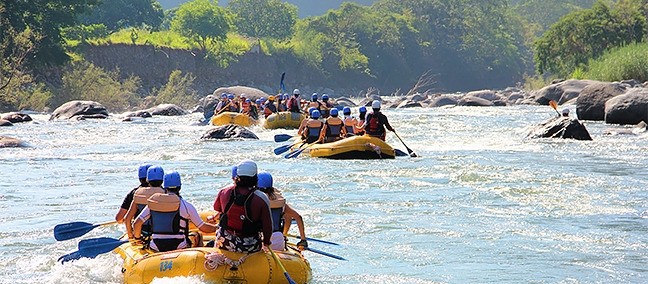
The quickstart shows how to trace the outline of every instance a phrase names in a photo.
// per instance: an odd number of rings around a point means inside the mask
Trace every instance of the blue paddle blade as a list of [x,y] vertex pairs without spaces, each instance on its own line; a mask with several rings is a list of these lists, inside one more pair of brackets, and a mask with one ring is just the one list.
[[294,144],[290,144],[292,145],[285,145],[278,147],[274,149],[274,153],[275,155],[279,155],[284,153],[290,149]]
[[64,263],[70,261],[79,259],[83,257],[80,251],[74,251],[74,252],[61,256],[57,261]]
[[84,235],[93,229],[99,226],[100,224],[95,225],[90,223],[82,222],[70,222],[72,223],[60,224],[55,226],[54,231],[54,236],[57,241],[67,240],[79,237]]
[[90,239],[83,240],[78,243],[79,250],[83,257],[87,257],[92,258],[98,255],[109,252],[123,244],[129,241],[127,240],[122,241],[117,239],[105,237]]
[[342,260],[346,261],[347,259],[344,258],[333,254],[322,251],[308,247],[304,249],[315,253],[316,253],[333,258],[340,260]]
[[293,137],[292,135],[284,134],[278,134],[274,136],[274,141],[277,142],[283,142],[288,140],[292,138]]
[[289,276],[288,272],[284,272],[284,274],[287,280],[290,284],[295,284],[297,283],[293,281],[295,280],[291,280],[293,279]]
[[403,151],[399,149],[395,149],[395,155],[400,157],[403,156],[409,156],[409,154],[408,154]]
[[306,149],[304,148],[297,150],[291,152],[284,156],[284,158],[288,159],[297,157],[302,152]]

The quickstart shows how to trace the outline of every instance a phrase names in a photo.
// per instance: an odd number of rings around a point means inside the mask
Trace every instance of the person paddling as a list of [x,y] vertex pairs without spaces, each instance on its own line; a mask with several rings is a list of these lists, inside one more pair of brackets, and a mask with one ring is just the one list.
[[288,232],[290,228],[292,220],[296,220],[300,234],[300,240],[297,244],[298,247],[307,248],[308,244],[306,238],[303,220],[301,215],[290,206],[282,195],[280,191],[273,187],[273,176],[268,172],[259,172],[258,177],[258,187],[262,192],[266,193],[270,201],[270,208],[272,216],[273,226],[273,232],[271,238],[271,248],[274,250],[285,250],[285,236]]
[[[150,187],[139,187],[134,193],[133,200],[130,205],[124,221],[129,239],[134,239],[133,226],[133,221],[141,212],[147,204],[149,197],[156,193],[165,193],[161,186],[163,182],[164,172],[163,168],[159,166],[150,166],[147,171],[147,181]],[[150,231],[150,223],[146,222],[142,230],[148,235]]]
[[301,104],[300,93],[299,89],[294,89],[293,93],[293,97],[287,100],[286,105],[286,106],[290,112],[300,113],[301,111]]
[[387,118],[384,114],[380,112],[381,104],[379,100],[373,100],[372,105],[373,113],[369,113],[366,118],[366,120],[359,128],[364,130],[368,135],[372,136],[377,137],[384,141],[385,140],[386,132],[385,128],[395,133],[394,129],[389,123]]
[[346,133],[346,130],[344,126],[344,122],[338,117],[338,109],[334,108],[330,110],[330,116],[326,119],[323,127],[320,134],[320,139],[326,143],[333,142],[342,139]]
[[228,186],[220,190],[214,203],[214,210],[218,212],[220,216],[219,224],[221,228],[217,229],[215,247],[235,252],[250,253],[256,252],[261,250],[262,244],[269,248],[271,243],[272,227],[272,220],[270,210],[270,202],[265,194],[257,190],[257,184],[258,180],[256,163],[250,160],[244,160],[237,165],[237,176],[235,179],[235,185]]
[[354,136],[356,133],[356,127],[358,124],[358,120],[354,117],[351,116],[351,111],[350,107],[344,107],[343,110],[344,119],[343,117],[344,127],[346,131],[346,137]]
[[136,190],[143,187],[148,187],[149,185],[147,181],[147,171],[151,166],[151,164],[145,164],[139,166],[138,171],[138,176],[140,183],[140,185],[131,190],[125,197],[118,212],[115,217],[115,220],[119,223],[123,223],[124,218],[128,211],[133,200],[133,197]]
[[310,118],[306,122],[305,126],[301,132],[302,138],[309,144],[318,141],[320,138],[321,131],[325,123],[319,120],[320,116],[320,112],[315,109],[311,113]]
[[174,171],[164,175],[163,187],[166,193],[157,193],[152,195],[148,200],[147,205],[140,214],[134,224],[134,239],[141,242],[142,225],[148,220],[150,220],[152,237],[151,237],[150,248],[156,251],[162,252],[191,247],[197,247],[202,246],[202,236],[197,232],[193,233],[195,237],[192,242],[190,239],[189,226],[189,222],[193,223],[200,231],[207,233],[212,233],[216,231],[216,225],[203,222],[199,214],[193,205],[180,197],[181,183],[181,178],[178,172]]

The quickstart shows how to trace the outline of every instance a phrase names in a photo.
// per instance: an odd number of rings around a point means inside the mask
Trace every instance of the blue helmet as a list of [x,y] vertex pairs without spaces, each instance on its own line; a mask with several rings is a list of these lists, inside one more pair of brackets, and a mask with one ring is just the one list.
[[147,178],[147,170],[153,165],[149,164],[142,164],[144,165],[140,165],[138,171],[138,178],[142,179],[143,178]]
[[237,169],[238,171],[238,167],[237,166],[233,166],[232,168],[231,177],[233,179],[237,177],[238,176]]
[[350,107],[344,107],[343,110],[343,114],[345,115],[349,115],[351,114],[351,110]]
[[261,104],[262,100],[259,98],[260,99],[256,99],[256,102],[255,100],[256,104]]
[[330,111],[330,115],[333,116],[337,116],[338,114],[338,109],[336,108],[332,108]]
[[316,119],[320,117],[320,113],[319,110],[313,110],[311,116],[311,117]]
[[234,99],[234,95],[232,94],[228,94],[227,97],[229,99]]
[[147,179],[149,182],[152,181],[163,181],[164,173],[164,171],[162,167],[160,166],[152,166],[148,168],[147,173]]
[[290,96],[286,93],[284,94],[283,94],[282,98],[283,100],[287,100],[289,97]]
[[318,95],[317,93],[313,93],[311,97],[312,102],[313,101],[316,101],[318,99]]
[[244,100],[248,103],[252,102],[249,100],[251,99],[249,99]]
[[327,101],[329,98],[330,97],[326,94],[324,94],[323,93],[322,98],[323,101]]
[[272,175],[268,172],[262,171],[257,174],[258,180],[257,187],[262,188],[268,188],[273,187],[273,179]]
[[308,110],[309,117],[310,116],[312,116],[312,112],[315,110],[316,110],[318,109],[314,107],[310,107]]
[[222,93],[221,96],[221,98],[227,98],[227,93]]
[[366,107],[364,106],[362,106],[359,108],[359,112],[362,113],[366,113],[367,111]]
[[169,173],[164,175],[163,183],[163,187],[166,188],[177,188],[181,186],[181,180],[180,175],[177,171],[173,171]]

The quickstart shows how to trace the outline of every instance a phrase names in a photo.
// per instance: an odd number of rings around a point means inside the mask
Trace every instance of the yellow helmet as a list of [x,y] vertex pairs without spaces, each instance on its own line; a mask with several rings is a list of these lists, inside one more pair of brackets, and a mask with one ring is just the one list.
[[269,102],[270,101],[274,101],[275,97],[276,96],[272,96],[272,95],[268,97]]

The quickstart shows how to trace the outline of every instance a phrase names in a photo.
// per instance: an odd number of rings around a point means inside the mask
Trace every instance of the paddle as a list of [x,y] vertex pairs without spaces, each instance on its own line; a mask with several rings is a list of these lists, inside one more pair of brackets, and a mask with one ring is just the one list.
[[303,151],[316,144],[320,142],[320,140],[318,140],[314,142],[309,144],[306,146],[297,150],[291,152],[284,156],[285,159],[295,158],[300,155]]
[[[305,247],[304,250],[309,251],[322,255],[336,259],[346,261],[348,260],[342,257],[329,253],[319,250],[308,247]],[[287,244],[290,245],[292,249],[298,250],[298,249],[295,244],[289,243]]]
[[101,254],[106,253],[112,251],[116,248],[123,244],[128,242],[128,240],[121,241],[121,240],[112,238],[104,237],[99,237],[101,238],[88,239],[80,241],[78,245],[78,251],[73,252],[60,257],[57,261],[65,262],[79,259],[84,257],[89,258],[93,258]]
[[393,132],[403,145],[407,150],[410,156],[413,157],[418,157],[418,155],[406,145],[399,135],[394,131],[395,132]]
[[399,149],[394,149],[395,151],[395,155],[400,157],[403,156],[409,156],[408,154]]
[[79,237],[84,235],[92,230],[97,227],[107,225],[116,224],[116,221],[112,221],[99,224],[93,224],[85,222],[74,222],[56,225],[54,229],[54,236],[57,241],[67,240]]
[[560,112],[557,109],[558,105],[557,104],[554,100],[550,100],[549,103],[550,106],[555,110],[559,117],[560,116],[561,116]]
[[225,112],[232,102],[231,99],[226,105],[221,108],[221,110],[217,111],[219,112],[214,115],[218,115],[224,112]]
[[278,134],[274,136],[274,141],[277,142],[283,142],[288,140],[294,137],[294,136],[286,134]]
[[275,261],[279,266],[283,272],[283,273],[287,280],[289,284],[296,284],[289,275],[285,268],[276,254],[271,248],[268,248]]
[[274,151],[275,155],[279,155],[284,153],[291,149],[294,146],[303,142],[299,141],[293,144],[285,145],[275,148]]
[[[340,244],[328,241],[318,239],[307,237],[306,236],[306,240],[311,241],[313,241],[328,244],[333,245],[340,246]],[[287,236],[295,238],[299,238],[299,236],[288,234],[287,235]]]
[[284,82],[285,74],[287,73],[283,72],[281,76],[280,85],[280,89],[284,92],[282,93],[286,93],[286,88]]

